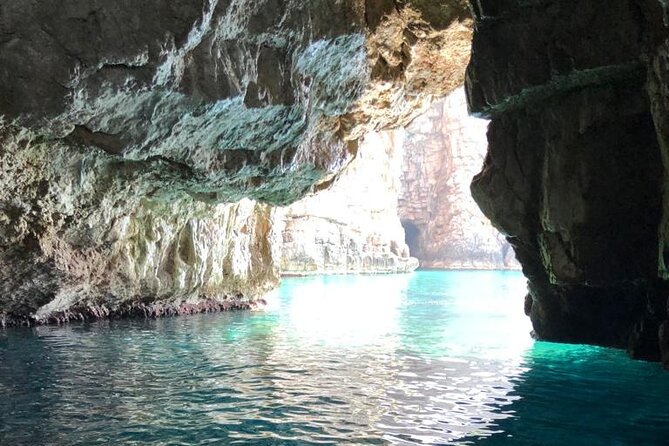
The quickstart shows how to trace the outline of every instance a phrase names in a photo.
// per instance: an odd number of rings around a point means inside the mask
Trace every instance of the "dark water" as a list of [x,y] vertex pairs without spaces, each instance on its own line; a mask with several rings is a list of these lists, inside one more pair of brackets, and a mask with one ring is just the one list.
[[0,445],[136,444],[345,445],[475,444],[492,445],[669,445],[669,375],[656,364],[629,361],[622,352],[608,349],[532,342],[528,334],[530,325],[522,313],[523,279],[518,273],[482,272],[422,272],[406,276],[287,279],[266,311],[222,314],[144,321],[103,322],[87,325],[0,331]]

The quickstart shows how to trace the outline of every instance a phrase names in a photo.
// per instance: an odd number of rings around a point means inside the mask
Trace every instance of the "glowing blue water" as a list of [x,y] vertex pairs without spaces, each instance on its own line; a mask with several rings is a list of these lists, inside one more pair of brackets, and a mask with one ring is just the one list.
[[404,276],[321,277],[286,280],[265,311],[205,315],[170,319],[103,322],[86,325],[0,331],[0,445],[234,444],[261,445],[356,444],[621,445],[669,445],[669,376],[658,365],[628,360],[623,352],[593,347],[535,343],[529,338],[530,324],[521,312],[525,280],[517,273],[485,272],[422,272]]

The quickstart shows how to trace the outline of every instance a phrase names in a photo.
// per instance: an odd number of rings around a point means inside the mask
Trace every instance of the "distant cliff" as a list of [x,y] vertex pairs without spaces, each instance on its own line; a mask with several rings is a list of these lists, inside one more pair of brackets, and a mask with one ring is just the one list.
[[358,155],[332,187],[286,208],[277,208],[274,221],[282,227],[276,230],[282,234],[282,254],[280,258],[279,268],[284,274],[343,273],[392,273],[412,271],[418,267],[417,259],[410,257],[403,229],[398,218],[397,201],[400,186],[399,181],[401,154],[401,133],[395,132],[369,133],[360,146]]
[[495,230],[473,200],[469,188],[472,177],[479,172],[487,150],[487,121],[470,117],[467,112],[464,88],[459,88],[442,101],[437,102],[424,114],[419,117],[407,128],[404,146],[398,211],[405,229],[412,255],[420,259],[421,267],[429,268],[478,269],[494,269],[519,268],[512,249],[501,234]]
[[469,192],[469,183],[482,164],[486,149],[486,121],[467,116],[463,89],[459,88],[443,101],[438,102],[406,129],[368,135],[360,147],[356,158],[331,188],[278,211],[274,219],[284,240],[279,268],[285,274],[336,273],[382,273],[411,271],[419,265],[428,268],[460,268],[485,269],[518,268],[512,249],[478,209]]

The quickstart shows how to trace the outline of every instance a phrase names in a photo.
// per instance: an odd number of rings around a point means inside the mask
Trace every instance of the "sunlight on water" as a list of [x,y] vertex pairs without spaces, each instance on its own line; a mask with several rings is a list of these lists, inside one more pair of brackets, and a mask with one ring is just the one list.
[[349,278],[343,277],[322,277],[303,279],[291,279],[300,284],[292,288],[289,284],[289,302],[285,300],[286,292],[285,288],[270,298],[271,304],[270,309],[275,309],[283,297],[287,318],[286,323],[290,324],[291,334],[306,342],[320,342],[333,346],[349,346],[382,343],[396,343],[401,304],[405,298],[410,278],[409,274],[383,277],[373,277],[365,276]]
[[500,445],[665,445],[669,434],[669,411],[663,395],[669,395],[669,377],[658,365],[627,360],[624,352],[603,348],[534,342],[529,335],[530,325],[522,311],[525,281],[518,272],[419,272],[412,275],[292,278],[284,281],[264,311],[215,314],[156,320],[106,321],[91,324],[0,331],[0,445],[217,444],[262,445],[412,445],[479,444]]

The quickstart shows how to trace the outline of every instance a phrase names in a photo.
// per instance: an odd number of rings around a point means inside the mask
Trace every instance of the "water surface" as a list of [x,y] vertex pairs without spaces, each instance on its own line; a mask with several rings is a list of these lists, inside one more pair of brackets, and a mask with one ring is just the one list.
[[267,445],[448,445],[646,445],[669,445],[669,376],[658,365],[628,360],[623,352],[609,349],[535,342],[529,337],[530,326],[522,311],[525,280],[516,272],[427,272],[396,276],[287,278],[264,311],[212,314],[155,320],[107,321],[89,324],[0,331],[0,445],[212,444]]

